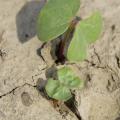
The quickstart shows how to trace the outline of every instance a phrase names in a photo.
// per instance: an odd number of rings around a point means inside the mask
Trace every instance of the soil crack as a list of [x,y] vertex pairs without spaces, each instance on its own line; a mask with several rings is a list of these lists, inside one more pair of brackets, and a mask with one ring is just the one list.
[[100,64],[101,62],[101,60],[99,55],[96,51],[95,46],[94,48],[94,53],[96,56],[99,62]]
[[14,91],[25,86],[26,85],[36,88],[37,86],[35,84],[35,86],[28,83],[24,83],[23,85],[19,86],[18,86],[14,88],[8,92],[3,94],[3,95],[0,96],[0,99],[6,96],[11,94],[12,92],[14,95]]
[[120,59],[117,55],[115,56],[118,68],[120,68]]

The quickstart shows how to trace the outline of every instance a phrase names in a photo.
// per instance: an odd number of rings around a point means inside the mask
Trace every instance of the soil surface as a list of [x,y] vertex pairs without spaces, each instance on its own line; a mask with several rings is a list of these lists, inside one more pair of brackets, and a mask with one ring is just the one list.
[[36,22],[37,16],[42,8],[46,0],[0,0],[0,120],[66,120],[120,120],[120,40],[119,42],[120,36],[120,0],[81,0],[81,6],[78,14],[81,18],[85,18],[97,10],[101,12],[104,22],[103,31],[99,39],[93,44],[88,47],[88,56],[86,60],[81,63],[71,64],[73,63],[66,63],[70,66],[74,67],[77,71],[86,84],[84,89],[74,91],[74,98],[66,103],[59,103],[58,102],[56,106],[53,101],[45,94],[43,87],[48,77],[52,75],[56,67],[59,67],[55,63],[56,58],[54,54],[51,58],[51,45],[53,50],[57,43],[52,43],[44,44],[37,38],[36,33]]

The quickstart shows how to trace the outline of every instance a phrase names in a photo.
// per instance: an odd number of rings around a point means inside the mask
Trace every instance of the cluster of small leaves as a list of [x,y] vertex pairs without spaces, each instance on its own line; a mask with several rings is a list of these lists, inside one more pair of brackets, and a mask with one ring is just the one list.
[[47,93],[50,97],[55,99],[58,100],[66,101],[72,97],[70,89],[71,90],[77,88],[83,88],[84,84],[84,81],[80,80],[81,79],[77,76],[75,74],[69,67],[64,67],[60,69],[57,72],[58,80],[53,80],[52,78],[48,79],[48,80],[47,84],[45,88]]

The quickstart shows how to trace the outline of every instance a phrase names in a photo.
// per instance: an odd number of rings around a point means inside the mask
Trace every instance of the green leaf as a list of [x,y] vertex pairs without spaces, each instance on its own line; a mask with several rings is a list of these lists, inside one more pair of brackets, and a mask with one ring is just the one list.
[[79,77],[77,77],[73,71],[71,71],[73,70],[68,67],[64,67],[60,69],[59,69],[57,73],[58,75],[58,79],[62,85],[63,84],[65,86],[67,86],[69,88],[75,88],[80,86],[80,83],[82,83]]
[[48,79],[47,83],[45,87],[46,91],[49,96],[53,98],[54,93],[55,95],[56,90],[59,86],[59,81],[51,79]]
[[85,59],[87,55],[87,45],[96,41],[100,35],[102,28],[102,18],[99,12],[95,12],[92,16],[85,20],[79,22],[77,26],[73,37],[70,44],[68,49],[67,56],[68,60],[73,61],[81,61]]
[[68,60],[73,61],[82,61],[86,58],[87,54],[87,42],[85,40],[84,36],[79,33],[80,32],[78,28],[79,27],[77,27],[72,40],[70,44],[67,52],[67,56]]
[[58,76],[59,80],[48,79],[48,81],[45,88],[47,93],[49,97],[59,100],[61,100],[66,101],[72,97],[70,89],[78,87],[81,88],[85,87],[84,86],[84,81],[80,80],[79,77],[77,77],[69,67],[64,67],[58,70]]
[[53,96],[54,99],[66,101],[72,97],[70,90],[66,87],[62,85],[59,87],[58,87],[54,95]]
[[99,12],[95,12],[94,14],[93,12],[93,15],[87,19],[82,21],[83,22],[80,22],[79,26],[81,34],[85,36],[85,38],[88,43],[92,43],[96,41],[100,35],[102,30],[102,18],[100,13]]
[[61,83],[64,83],[64,80],[67,79],[71,78],[74,74],[72,70],[68,67],[64,67],[60,68],[57,72],[58,78],[58,81],[59,79]]
[[63,85],[59,83],[59,81],[51,79],[49,79],[47,83],[45,88],[47,93],[49,96],[50,97],[58,100],[62,100],[65,101],[71,98],[72,97],[71,93],[69,89]]
[[45,42],[53,39],[65,32],[69,26],[70,23],[77,12],[80,6],[80,0],[49,0],[41,11],[38,17],[37,26],[37,32],[38,36],[41,41],[45,41]]
[[69,88],[73,88],[80,87],[82,82],[82,79],[81,81],[79,77],[74,77],[73,79],[69,79],[66,81],[66,85],[67,84]]

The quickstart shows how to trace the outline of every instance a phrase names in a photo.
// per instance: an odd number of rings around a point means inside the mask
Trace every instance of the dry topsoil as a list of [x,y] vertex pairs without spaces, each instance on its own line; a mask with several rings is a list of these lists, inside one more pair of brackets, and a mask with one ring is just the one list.
[[[36,19],[38,14],[45,2],[45,0],[0,0],[0,120],[66,120],[120,120],[120,14],[120,0],[81,0],[81,7],[78,15],[84,18],[90,15],[93,11],[99,10],[102,14],[104,23],[103,30],[101,36],[97,42],[93,44],[88,47],[88,55],[87,59],[81,63],[74,64],[68,63],[71,66],[75,66],[79,74],[86,84],[84,90],[76,90],[74,93],[74,100],[71,101],[72,106],[68,105],[69,103],[64,104],[62,103],[56,108],[53,104],[41,91],[41,85],[37,83],[45,84],[43,81],[47,80],[47,76],[52,74],[53,72],[51,65],[55,64],[53,59],[50,54],[51,44],[47,44],[43,46],[43,44],[36,36],[36,32],[35,28],[36,24]],[[37,89],[39,85],[39,90]],[[74,110],[71,108],[73,106]]]

